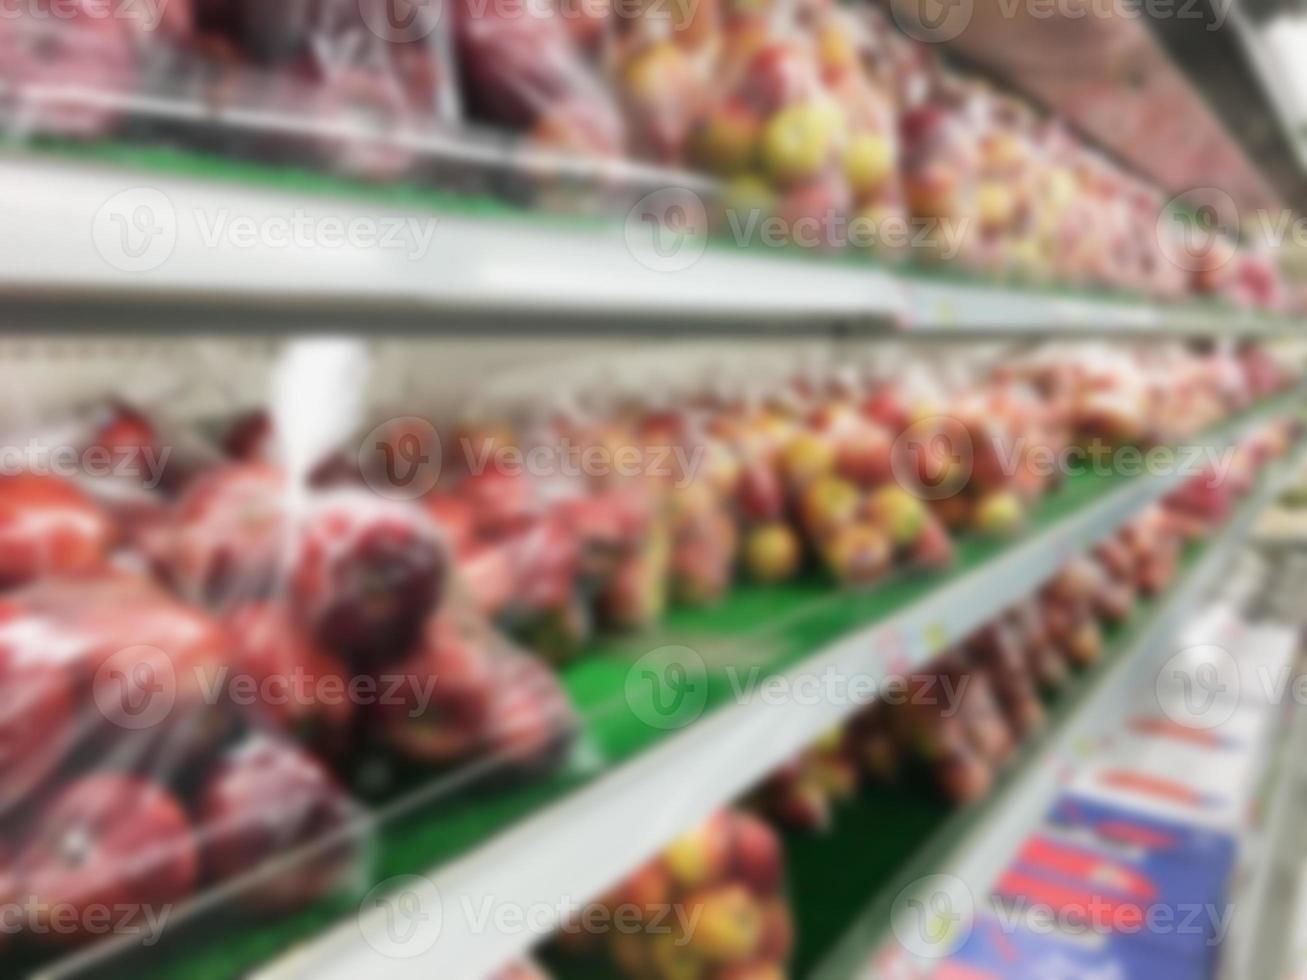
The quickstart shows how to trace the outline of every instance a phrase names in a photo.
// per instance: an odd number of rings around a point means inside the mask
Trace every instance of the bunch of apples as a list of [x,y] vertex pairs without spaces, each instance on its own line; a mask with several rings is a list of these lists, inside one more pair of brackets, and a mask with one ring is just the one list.
[[[770,825],[746,811],[722,810],[672,842],[658,857],[646,864],[597,901],[608,915],[601,918],[582,909],[573,922],[564,924],[558,937],[559,946],[575,952],[603,950],[618,973],[633,980],[780,980],[785,977],[794,939],[793,919],[784,895],[784,858],[780,837]],[[615,927],[602,932],[585,928],[586,921],[610,921]],[[616,928],[617,923],[635,918],[638,928]]]
[[860,777],[851,739],[844,728],[838,727],[828,732],[798,756],[768,776],[767,780],[752,795],[758,809],[780,825],[804,832],[822,831],[830,827],[836,806],[856,794]]
[[701,96],[684,132],[684,154],[692,165],[726,181],[722,227],[747,228],[751,214],[780,218],[787,238],[803,246],[825,248],[846,244],[839,223],[858,215],[873,226],[897,208],[897,146],[892,95],[866,67],[857,22],[830,3],[731,4],[720,19],[720,37],[708,97]]
[[[207,885],[251,875],[238,887],[243,908],[267,913],[295,909],[348,885],[361,857],[359,811],[325,764],[229,696],[223,685],[235,639],[219,619],[177,600],[145,577],[127,571],[76,578],[46,578],[6,595],[0,617],[0,695],[8,706],[0,721],[0,826],[10,844],[7,879],[16,895],[37,899],[24,905],[21,940],[32,945],[85,943],[96,939],[96,907],[133,910],[133,927],[187,899]],[[257,873],[275,857],[288,861],[275,877]]]
[[594,61],[594,48],[601,46],[608,32],[611,10],[594,4],[568,5],[566,15],[552,4],[536,3],[517,6],[479,4],[470,0],[458,0],[451,8],[463,103],[471,120],[523,133],[534,145],[589,156],[615,156],[624,150],[628,138],[615,93],[610,91]]

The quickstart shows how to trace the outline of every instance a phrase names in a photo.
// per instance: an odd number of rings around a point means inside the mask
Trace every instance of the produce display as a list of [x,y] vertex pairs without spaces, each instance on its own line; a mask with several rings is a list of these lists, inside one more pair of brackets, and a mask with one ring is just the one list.
[[[36,0],[0,23],[0,84],[9,94],[0,105],[17,132],[82,140],[141,139],[325,169],[372,181],[413,180],[480,188],[550,207],[609,207],[615,163],[626,157],[665,169],[628,177],[637,193],[616,195],[626,206],[649,189],[681,186],[678,171],[703,175],[716,232],[740,245],[790,245],[818,251],[858,251],[1021,282],[1115,289],[1161,299],[1213,294],[1241,307],[1283,311],[1291,300],[1271,252],[1238,243],[1167,202],[1178,190],[1152,186],[1086,145],[1059,121],[944,64],[937,49],[901,35],[878,6],[846,8],[829,0],[678,3],[452,3],[444,16],[431,4],[344,0],[271,5],[253,0],[173,0],[155,17],[153,3],[126,4],[124,16],[103,17],[95,0]],[[555,193],[562,178],[590,169],[593,200]],[[468,147],[450,157],[450,134],[457,131]],[[513,149],[502,159],[484,143]]]
[[[723,809],[672,842],[661,855],[641,867],[561,928],[555,942],[564,956],[601,959],[607,975],[617,974],[635,980],[678,980],[685,977],[709,977],[724,980],[772,980],[785,977],[794,938],[792,914],[784,896],[784,854],[780,838],[768,824],[748,812]],[[622,928],[586,928],[587,923],[626,923]]]
[[[835,821],[854,819],[839,807],[859,793],[891,795],[926,786],[951,806],[963,807],[983,799],[1025,742],[1044,727],[1046,708],[1073,677],[1092,667],[1105,654],[1104,630],[1129,620],[1138,597],[1156,597],[1172,585],[1184,546],[1216,532],[1231,515],[1228,505],[1251,489],[1255,473],[1288,450],[1297,426],[1278,420],[1257,429],[1238,446],[1237,463],[1222,480],[1207,472],[1152,506],[962,642],[905,676],[901,696],[877,701],[823,737],[747,795],[740,810],[721,812],[687,832],[558,930],[548,949],[565,976],[623,975],[638,980],[670,980],[683,977],[784,977],[796,934],[795,917],[780,898],[782,840],[773,826],[801,835],[830,831]],[[623,909],[639,909],[638,927],[618,929]],[[1187,731],[1173,724],[1152,732],[1161,736]]]
[[[919,366],[892,382],[846,373],[803,377],[746,397],[707,391],[674,408],[626,398],[443,422],[405,415],[374,429],[376,456],[332,448],[295,466],[270,412],[180,434],[146,412],[116,402],[89,415],[82,446],[142,464],[123,476],[22,473],[0,477],[0,702],[0,824],[9,848],[7,882],[44,900],[32,908],[170,907],[229,882],[243,909],[285,913],[355,886],[366,854],[367,808],[448,773],[478,770],[527,779],[561,760],[577,720],[556,672],[585,652],[593,636],[654,628],[670,606],[711,608],[742,580],[773,588],[798,580],[865,590],[896,574],[947,569],[958,535],[1009,536],[1021,531],[1030,505],[1095,456],[1178,444],[1294,381],[1295,367],[1255,346],[1120,352],[1080,344],[944,377]],[[1225,519],[1259,467],[1288,448],[1294,426],[1276,421],[1234,449],[1222,470],[1199,470],[1167,500],[930,667],[929,682],[967,690],[956,717],[876,706],[768,780],[753,803],[787,825],[817,830],[866,777],[890,784],[907,765],[923,766],[950,799],[979,797],[1018,743],[1043,721],[1039,695],[1099,656],[1099,623],[1127,616],[1135,594],[1154,595],[1170,581],[1182,541]],[[687,900],[721,892],[723,928],[774,901],[776,882],[742,858],[735,872],[683,873]],[[729,975],[774,975],[785,954],[728,933],[707,957]],[[427,489],[407,494],[388,466],[439,438],[447,450]],[[66,944],[98,937],[51,929],[36,911],[25,920],[18,947],[35,957],[54,935]],[[726,836],[747,854],[770,838],[754,817],[731,816]],[[633,943],[616,956],[655,955]],[[680,857],[664,859],[675,881]]]

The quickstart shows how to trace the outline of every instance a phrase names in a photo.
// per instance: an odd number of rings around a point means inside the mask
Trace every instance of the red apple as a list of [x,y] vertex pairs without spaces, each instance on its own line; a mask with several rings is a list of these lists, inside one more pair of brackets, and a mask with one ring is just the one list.
[[0,587],[19,585],[45,575],[84,575],[102,570],[115,536],[108,515],[74,485],[55,476],[23,473],[0,477]]
[[288,543],[288,520],[286,512],[286,479],[281,470],[263,463],[246,463],[219,468],[197,479],[178,501],[173,520],[152,550],[163,574],[182,595],[192,601],[217,606],[266,595],[274,589]]
[[233,641],[233,670],[257,686],[259,694],[258,709],[282,731],[331,755],[343,750],[355,708],[348,695],[349,673],[342,661],[319,646],[281,603],[259,602],[240,606],[225,618]]
[[139,924],[148,908],[153,914],[164,914],[191,894],[198,880],[200,863],[196,842],[183,807],[169,792],[145,779],[118,773],[104,772],[85,776],[70,784],[43,809],[22,847],[15,870],[25,892],[34,897],[30,934],[49,943],[73,943],[96,937],[86,931],[96,908],[136,910],[132,918]]
[[880,425],[871,423],[857,427],[839,440],[837,470],[840,475],[866,490],[886,482],[892,478],[892,462],[893,440],[889,430]]
[[954,548],[953,543],[943,522],[932,514],[928,517],[925,527],[913,546],[912,553],[912,562],[920,567],[934,570],[947,568],[952,565],[954,558]]
[[740,88],[741,98],[762,117],[770,116],[782,108],[812,95],[819,88],[819,80],[815,64],[810,59],[807,52],[798,44],[778,41],[766,45],[756,52],[748,63]]
[[325,646],[349,655],[358,665],[373,666],[397,662],[409,653],[427,617],[440,603],[446,586],[447,558],[437,530],[421,508],[408,502],[384,500],[361,491],[339,490],[319,497],[305,521],[290,583],[291,601],[296,612]]
[[491,633],[479,624],[462,621],[450,610],[429,619],[416,650],[405,660],[388,668],[379,676],[381,696],[372,714],[378,737],[405,758],[424,765],[445,764],[473,754],[484,747],[496,693],[496,676],[489,652]]
[[663,860],[675,883],[682,888],[690,889],[712,884],[719,881],[729,871],[732,855],[732,827],[730,815],[725,811],[718,811],[701,824],[675,839],[664,851]]
[[838,528],[823,545],[823,556],[830,571],[839,581],[850,584],[865,585],[879,580],[889,569],[893,553],[891,541],[882,530],[873,525],[865,523],[855,523]]
[[[10,808],[27,799],[54,771],[70,747],[76,730],[74,679],[67,664],[59,660],[57,645],[48,646],[41,632],[33,632],[33,624],[21,611],[6,604],[0,611],[0,802],[0,820],[9,815]],[[50,632],[51,640],[60,634],[57,629]]]
[[774,829],[755,815],[740,812],[731,814],[731,875],[745,883],[759,898],[775,894],[781,883],[783,864],[780,840]]
[[339,887],[354,866],[356,808],[323,766],[298,747],[257,735],[231,751],[207,778],[197,805],[204,869],[215,880],[223,881],[261,869],[244,886],[237,886],[241,908],[279,912],[300,908]]
[[491,756],[514,767],[530,767],[549,762],[555,749],[563,745],[575,722],[571,706],[566,693],[553,672],[533,656],[513,651],[500,651],[494,663],[494,686],[487,713],[484,731]]
[[746,463],[741,471],[737,491],[741,512],[745,520],[760,524],[777,521],[782,517],[784,508],[784,489],[775,468],[764,459],[755,459]]

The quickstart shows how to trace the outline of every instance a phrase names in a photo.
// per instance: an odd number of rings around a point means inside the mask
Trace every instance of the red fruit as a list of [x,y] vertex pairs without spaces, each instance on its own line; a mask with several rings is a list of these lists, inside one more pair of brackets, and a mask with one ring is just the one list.
[[[9,857],[4,848],[0,846],[0,909],[12,909],[17,908],[21,897],[19,884],[12,872]],[[11,934],[10,930],[16,928],[18,924],[7,921],[3,923],[7,928],[0,932],[0,955],[4,952],[9,942]]]
[[231,426],[223,439],[223,448],[228,455],[239,462],[250,462],[269,461],[271,457],[274,432],[271,418],[267,412],[261,409],[240,416]]
[[324,645],[370,665],[398,662],[408,654],[425,621],[444,595],[447,560],[437,530],[419,506],[374,497],[361,491],[339,490],[320,498],[304,524],[291,581],[291,599],[296,612]]
[[731,819],[731,874],[748,885],[751,890],[760,897],[775,894],[780,885],[783,869],[783,861],[780,841],[773,828],[755,815],[744,813],[733,813]]
[[484,538],[493,538],[525,530],[539,518],[541,510],[531,479],[522,474],[489,468],[467,477],[460,486],[460,494],[472,508],[476,533]]
[[665,911],[673,899],[673,884],[667,870],[660,861],[655,860],[648,863],[627,878],[609,897],[606,902],[615,912],[622,906],[628,906],[638,911],[638,917],[652,919]]
[[391,696],[379,698],[374,714],[378,737],[406,758],[425,765],[446,763],[471,755],[483,746],[496,693],[496,676],[487,652],[490,634],[473,632],[457,623],[452,614],[446,613],[430,618],[417,650],[408,658],[381,675],[380,691]]
[[475,541],[475,512],[471,502],[464,498],[447,494],[429,496],[424,502],[427,510],[445,536],[452,554],[459,557],[465,554]]
[[773,42],[760,49],[749,62],[740,89],[741,98],[763,118],[769,117],[779,109],[804,99],[818,88],[818,78],[814,64],[800,45],[784,42]]
[[941,793],[956,805],[965,805],[984,797],[992,787],[994,775],[990,766],[975,753],[964,751],[950,754],[936,763],[934,769],[935,779]]
[[865,489],[871,489],[892,479],[892,461],[893,439],[887,429],[875,424],[860,425],[840,441],[837,459],[837,470],[840,475]]
[[343,748],[355,706],[348,695],[349,673],[342,662],[319,646],[281,604],[261,601],[237,608],[226,619],[233,641],[233,684],[251,684],[257,691],[257,709],[282,730],[303,742],[331,753]]
[[[48,645],[43,630],[34,630],[30,619],[20,619],[21,613],[6,605],[0,613],[0,794],[0,820],[8,815],[10,808],[22,802],[53,773],[70,746],[74,731],[75,684],[67,664],[59,660],[57,646]],[[57,634],[51,629],[49,639]]]
[[113,455],[115,462],[126,457],[144,475],[146,450],[153,451],[157,449],[158,435],[154,427],[144,415],[129,407],[120,405],[115,407],[107,421],[98,429],[94,441],[95,446],[108,450]]
[[288,545],[288,520],[286,512],[286,477],[280,470],[260,462],[223,467],[203,476],[190,487],[178,503],[173,526],[159,540],[157,559],[171,584],[189,600],[219,607],[272,592]]
[[896,387],[890,385],[879,388],[863,402],[861,409],[863,414],[872,421],[879,423],[892,434],[900,433],[908,427],[910,420],[910,414]]
[[920,567],[930,569],[944,569],[952,565],[954,558],[954,545],[943,522],[932,514],[914,545],[912,551],[912,561]]
[[555,675],[535,658],[522,654],[506,652],[499,655],[494,666],[494,683],[485,723],[485,734],[492,756],[516,767],[543,761],[573,725],[573,718],[570,704]]
[[107,515],[74,485],[57,477],[23,473],[0,478],[0,586],[8,587],[25,583],[46,575],[80,575],[98,571],[104,567],[113,539],[113,529]]
[[482,5],[469,0],[456,4],[455,35],[465,90],[473,116],[521,129],[529,128],[542,111],[565,97],[591,96],[598,114],[612,105],[597,79],[578,56],[562,18],[535,5],[511,11],[501,5]]
[[825,789],[813,782],[805,780],[793,780],[775,790],[768,811],[784,825],[801,831],[814,832],[825,830],[831,824],[831,800]]
[[351,825],[357,810],[324,767],[300,748],[259,736],[239,746],[211,773],[201,793],[198,808],[205,871],[215,880],[225,880],[264,867],[268,874],[254,875],[247,886],[238,889],[240,906],[273,911],[296,909],[334,890],[352,869],[355,850]]
[[1119,579],[1125,579],[1133,576],[1134,568],[1134,561],[1129,548],[1119,538],[1113,537],[1102,542],[1094,549],[1094,555],[1107,572],[1112,576]]
[[760,959],[776,964],[783,964],[788,962],[793,950],[795,933],[792,913],[787,903],[781,897],[775,897],[764,903],[762,911],[762,936],[758,952]]
[[[127,95],[136,89],[140,69],[134,52],[131,21],[94,11],[90,0],[64,0],[59,17],[24,4],[8,11],[0,20],[0,75],[22,87],[16,97],[40,132],[84,138],[101,137],[110,131],[119,119],[119,110],[90,100],[86,96]],[[57,98],[37,102],[28,92],[45,88],[79,90]]]
[[742,515],[746,521],[759,524],[772,523],[781,519],[784,507],[784,492],[780,478],[775,468],[763,460],[754,460],[745,464],[741,470],[737,491],[738,499]]
[[182,806],[169,792],[145,779],[106,772],[86,776],[66,787],[36,819],[15,870],[25,893],[33,897],[30,932],[45,942],[77,942],[95,937],[86,930],[101,921],[93,917],[97,909],[136,910],[134,922],[159,917],[191,894],[199,877],[199,857],[195,839]]
[[558,609],[566,606],[573,594],[578,573],[580,557],[577,543],[564,519],[560,516],[550,515],[504,541],[503,546],[506,550],[514,572],[512,605],[520,611],[533,612]]

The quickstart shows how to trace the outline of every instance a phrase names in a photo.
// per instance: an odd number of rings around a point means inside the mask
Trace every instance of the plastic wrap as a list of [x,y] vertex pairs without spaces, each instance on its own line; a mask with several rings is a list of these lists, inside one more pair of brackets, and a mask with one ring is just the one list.
[[[220,883],[236,889],[243,909],[289,911],[354,885],[368,854],[361,810],[323,763],[269,726],[261,705],[249,705],[229,683],[233,639],[221,622],[133,573],[110,573],[84,578],[46,578],[6,596],[0,628],[0,683],[6,708],[0,727],[1,825],[13,848],[11,872],[23,914],[19,941],[32,950],[64,949],[116,934],[151,936],[189,901]],[[284,862],[279,875],[267,874],[273,858]]]

